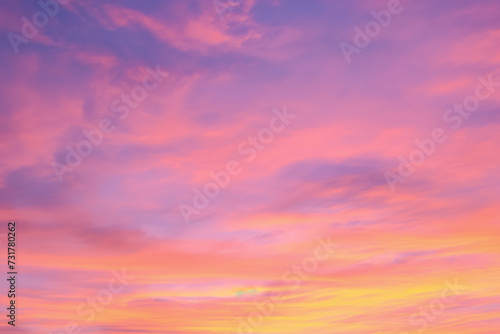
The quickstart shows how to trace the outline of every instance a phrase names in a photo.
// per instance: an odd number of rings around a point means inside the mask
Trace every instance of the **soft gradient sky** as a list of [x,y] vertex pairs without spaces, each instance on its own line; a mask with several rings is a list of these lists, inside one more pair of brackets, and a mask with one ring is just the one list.
[[[255,303],[268,303],[272,294],[283,293],[283,298],[253,331],[270,334],[498,334],[500,330],[500,155],[500,86],[493,86],[490,96],[455,130],[443,117],[447,110],[475,93],[482,77],[500,82],[500,3],[495,0],[401,0],[400,11],[348,64],[339,46],[342,42],[353,44],[355,29],[373,20],[370,12],[387,9],[388,0],[232,0],[232,10],[223,11],[210,0],[69,0],[15,52],[8,37],[9,31],[22,36],[23,16],[30,20],[41,8],[35,0],[5,0],[0,3],[0,115],[0,175],[1,259],[6,259],[7,220],[18,221],[18,316],[16,329],[7,326],[6,310],[1,313],[0,332],[45,334],[78,333],[247,333],[248,314],[255,314]],[[186,224],[178,205],[192,205],[193,188],[202,189],[211,179],[208,173],[221,171],[234,159],[242,171]],[[429,138],[436,127],[443,130],[447,139],[406,179],[391,189],[386,181],[386,171],[397,173],[400,155],[407,159],[417,147],[414,141]],[[99,128],[102,119],[111,119],[114,127],[81,163],[58,179],[53,163],[65,164],[68,147],[73,150],[85,137],[81,132]],[[295,116],[252,160],[238,150],[285,109]],[[144,82],[148,69],[162,69],[161,83],[128,113],[111,111],[114,101]],[[283,278],[289,269],[315,254],[319,238],[338,245],[295,289]],[[134,279],[96,312],[82,303],[99,295],[122,267]],[[446,304],[439,301],[449,281],[466,287]],[[7,282],[2,278],[0,302],[7,304]],[[435,316],[427,314],[429,307],[439,311]]]

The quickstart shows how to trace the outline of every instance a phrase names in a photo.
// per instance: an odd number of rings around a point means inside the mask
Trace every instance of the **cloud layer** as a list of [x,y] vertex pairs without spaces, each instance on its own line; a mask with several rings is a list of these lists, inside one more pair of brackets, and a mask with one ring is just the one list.
[[[400,1],[401,11],[378,33],[347,62],[340,43],[356,46],[356,37],[377,14],[398,3],[394,1],[261,0],[223,1],[72,1],[51,2],[43,25],[42,5],[27,0],[0,4],[1,55],[0,212],[5,221],[18,221],[19,291],[18,328],[0,324],[6,333],[61,333],[81,330],[87,333],[258,333],[316,334],[417,333],[496,334],[500,325],[499,207],[500,75],[500,5],[497,1]],[[416,165],[418,143],[431,138],[436,127],[448,138]],[[318,260],[318,238],[338,244],[325,260]],[[479,86],[482,94],[490,93],[472,112],[465,109]],[[221,187],[211,174],[229,174],[229,183]],[[123,270],[131,277],[119,290],[117,275]],[[187,223],[179,207],[183,203],[193,209]],[[401,178],[391,187],[387,180],[387,171]],[[220,189],[212,197],[204,188],[211,183]],[[241,168],[233,175],[227,171],[231,160]],[[272,120],[286,109],[293,118]],[[405,167],[414,169],[409,176],[400,176]],[[0,243],[5,246],[7,238],[5,226]],[[9,302],[3,292],[2,304]]]

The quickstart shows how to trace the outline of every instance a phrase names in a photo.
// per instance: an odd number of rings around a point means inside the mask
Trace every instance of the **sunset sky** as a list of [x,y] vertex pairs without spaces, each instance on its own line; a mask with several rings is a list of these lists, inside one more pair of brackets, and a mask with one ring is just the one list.
[[[61,334],[65,333],[228,334],[239,333],[298,334],[499,334],[500,324],[500,2],[494,0],[62,0],[4,0],[0,2],[0,115],[0,183],[1,333]],[[8,325],[7,222],[17,222],[17,326]]]

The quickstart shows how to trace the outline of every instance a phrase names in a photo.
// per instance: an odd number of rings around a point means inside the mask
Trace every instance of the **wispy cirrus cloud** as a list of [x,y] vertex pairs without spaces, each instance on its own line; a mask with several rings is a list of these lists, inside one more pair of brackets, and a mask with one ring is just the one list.
[[[351,334],[416,332],[426,317],[408,318],[440,296],[447,280],[456,280],[468,288],[424,329],[429,334],[448,332],[494,334],[498,325],[498,160],[497,156],[499,95],[493,95],[455,131],[449,131],[447,141],[393,193],[387,186],[383,171],[393,167],[398,157],[415,150],[414,138],[425,139],[433,128],[443,125],[443,112],[473,93],[479,77],[498,71],[499,5],[494,1],[445,1],[437,3],[413,1],[405,13],[398,14],[349,66],[337,44],[352,37],[353,27],[371,20],[370,11],[383,9],[388,1],[243,1],[221,21],[211,1],[100,2],[71,0],[16,55],[6,35],[20,29],[21,19],[41,10],[36,2],[7,2],[0,5],[1,57],[0,216],[19,221],[23,291],[19,316],[26,332],[61,332],[68,321],[76,321],[88,333],[128,332],[155,333],[225,333],[238,327],[239,318],[248,316],[273,291],[283,291],[285,298],[260,328],[269,333],[332,333],[332,329]],[[199,216],[195,224],[185,224],[177,205],[192,198],[191,189],[211,180],[209,173],[224,168],[227,162],[240,157],[237,145],[269,124],[273,109],[285,105],[299,116],[264,149]],[[104,116],[114,120],[116,128],[60,184],[50,164],[54,161],[64,161],[68,144],[73,147],[86,138],[81,131],[97,127]],[[309,256],[318,237],[331,234],[342,246],[293,292],[280,281],[282,273]],[[111,271],[124,267],[136,278],[88,325],[74,308],[108,286]],[[147,67],[159,65],[169,76],[123,120],[109,108],[113,101],[143,82]],[[237,295],[255,289],[256,293]]]

